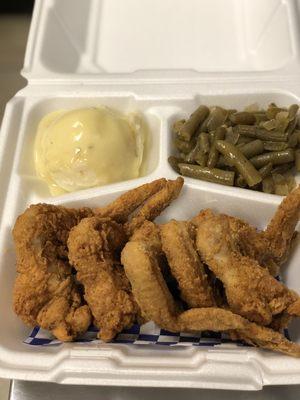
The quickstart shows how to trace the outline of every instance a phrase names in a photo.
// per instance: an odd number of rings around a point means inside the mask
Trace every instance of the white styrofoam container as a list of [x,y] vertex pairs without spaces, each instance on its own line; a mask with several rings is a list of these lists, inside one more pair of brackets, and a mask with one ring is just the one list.
[[[257,390],[265,385],[300,384],[300,360],[255,348],[226,345],[204,348],[167,348],[159,346],[140,346],[113,344],[91,344],[69,343],[56,347],[34,347],[21,343],[29,331],[12,312],[12,289],[15,276],[15,257],[11,234],[11,230],[16,218],[29,204],[39,202],[77,206],[99,206],[110,201],[123,192],[161,176],[172,178],[177,176],[167,163],[167,156],[172,153],[169,125],[178,117],[189,114],[199,104],[217,105],[241,108],[255,101],[265,107],[271,100],[283,106],[300,101],[300,82],[299,3],[294,0],[49,0],[36,0],[23,72],[28,81],[28,86],[17,94],[7,105],[1,129],[0,144],[0,211],[2,215],[0,226],[0,314],[1,318],[0,341],[0,377],[77,384],[210,388]],[[140,109],[148,122],[151,133],[145,176],[134,180],[86,190],[57,197],[50,197],[47,188],[35,175],[32,153],[32,146],[38,121],[48,112],[62,108],[70,109],[102,104],[127,112]],[[181,197],[165,211],[159,220],[190,218],[202,208],[207,207],[241,217],[262,229],[280,202],[280,197],[237,188],[231,188],[187,178]],[[300,274],[298,264],[300,253],[299,247],[293,253],[283,277],[288,286],[300,292]],[[291,338],[300,343],[300,323],[296,321],[290,328]]]

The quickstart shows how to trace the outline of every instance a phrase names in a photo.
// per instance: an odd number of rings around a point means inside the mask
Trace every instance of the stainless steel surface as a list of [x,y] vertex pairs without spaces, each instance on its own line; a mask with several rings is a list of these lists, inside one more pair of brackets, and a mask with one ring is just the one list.
[[72,386],[47,383],[17,381],[13,381],[10,396],[10,400],[80,400],[151,400],[163,400],[168,399],[177,400],[181,399],[196,400],[202,399],[209,400],[248,400],[295,400],[299,398],[300,392],[300,386],[291,386],[267,387],[258,392],[243,392],[211,390],[185,389],[170,389],[138,388],[106,387],[84,386]]

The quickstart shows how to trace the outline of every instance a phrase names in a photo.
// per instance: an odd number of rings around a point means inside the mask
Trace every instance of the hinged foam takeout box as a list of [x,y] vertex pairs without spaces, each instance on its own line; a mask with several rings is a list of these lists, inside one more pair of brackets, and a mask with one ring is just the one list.
[[[299,0],[81,0],[36,0],[24,65],[22,73],[29,83],[7,105],[2,125],[0,140],[1,186],[0,203],[1,216],[0,263],[0,376],[8,378],[79,384],[214,388],[255,390],[271,384],[300,384],[300,360],[271,352],[228,344],[211,347],[177,347],[90,343],[68,343],[57,346],[30,346],[22,343],[30,331],[12,312],[12,288],[15,275],[15,256],[11,233],[15,219],[30,203],[45,202],[70,206],[99,206],[113,199],[122,192],[162,176],[173,178],[177,174],[168,166],[167,158],[171,151],[170,126],[176,118],[187,115],[200,104],[241,108],[253,102],[265,107],[271,100],[283,106],[300,102],[300,49]],[[45,185],[36,177],[33,163],[32,148],[38,122],[46,114],[56,109],[103,105],[126,111],[140,110],[148,122],[151,133],[145,175],[137,179],[50,198]],[[166,210],[159,220],[189,218],[205,206],[241,217],[262,229],[282,199],[277,196],[231,187],[227,187],[187,178],[180,199]],[[283,279],[290,287],[300,291],[300,247],[293,254]],[[290,329],[292,339],[300,341],[300,325],[298,320]]]

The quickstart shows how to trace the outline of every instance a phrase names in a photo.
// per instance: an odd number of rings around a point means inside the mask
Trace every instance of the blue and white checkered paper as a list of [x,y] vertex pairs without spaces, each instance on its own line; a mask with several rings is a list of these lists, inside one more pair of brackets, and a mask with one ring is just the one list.
[[[170,346],[213,346],[228,343],[234,343],[240,346],[248,346],[241,341],[232,341],[226,333],[220,332],[199,332],[198,334],[194,333],[173,333],[162,329],[152,322],[147,322],[146,324],[140,325],[135,324],[129,329],[124,330],[116,336],[110,343],[141,344],[152,344]],[[48,346],[61,345],[62,343],[51,335],[49,331],[44,330],[38,327],[35,327],[30,334],[23,342],[30,345],[39,346],[37,345]],[[75,341],[81,343],[92,342],[100,343],[97,337],[98,329],[91,325],[88,330],[81,338]],[[290,340],[289,332],[285,328],[284,334],[287,339]],[[276,279],[281,281],[281,277],[277,276]]]
[[[225,333],[210,332],[188,333],[173,333],[160,328],[152,322],[149,322],[143,325],[133,325],[130,329],[124,330],[116,336],[116,338],[110,343],[122,343],[139,345],[152,344],[170,346],[210,346],[219,345],[223,343],[230,343],[232,342]],[[49,332],[38,327],[35,327],[30,334],[29,337],[24,340],[24,343],[36,346],[57,346],[63,343],[56,339],[55,339]],[[75,341],[81,343],[92,342],[100,343],[97,337],[98,329],[92,326],[91,326],[81,339]],[[239,345],[243,345],[242,342],[234,342]]]

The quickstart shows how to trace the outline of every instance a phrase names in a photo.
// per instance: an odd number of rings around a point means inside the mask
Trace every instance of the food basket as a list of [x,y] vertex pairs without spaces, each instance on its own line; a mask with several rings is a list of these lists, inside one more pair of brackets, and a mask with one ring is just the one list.
[[[89,0],[36,0],[22,75],[28,80],[28,85],[7,104],[0,135],[1,195],[0,258],[0,376],[5,378],[73,384],[258,390],[267,385],[300,384],[300,359],[227,342],[216,346],[168,346],[89,343],[67,343],[56,346],[30,346],[22,343],[30,331],[12,312],[12,289],[15,276],[15,255],[11,232],[15,219],[29,204],[41,202],[70,206],[100,206],[112,200],[125,191],[160,177],[175,178],[176,174],[166,160],[172,152],[170,126],[176,119],[189,114],[200,104],[241,108],[255,102],[264,107],[272,101],[283,106],[300,102],[300,2],[295,0]],[[44,115],[54,110],[98,105],[106,105],[124,112],[140,110],[148,123],[151,134],[144,175],[137,179],[84,190],[51,198],[45,186],[35,175],[32,151],[37,124]],[[178,201],[170,206],[157,221],[163,221],[171,218],[188,219],[203,208],[208,207],[242,218],[263,229],[281,200],[279,196],[185,178],[184,189]],[[300,291],[299,248],[293,253],[283,279],[290,288]],[[300,343],[300,325],[297,321],[290,327],[290,337]]]

